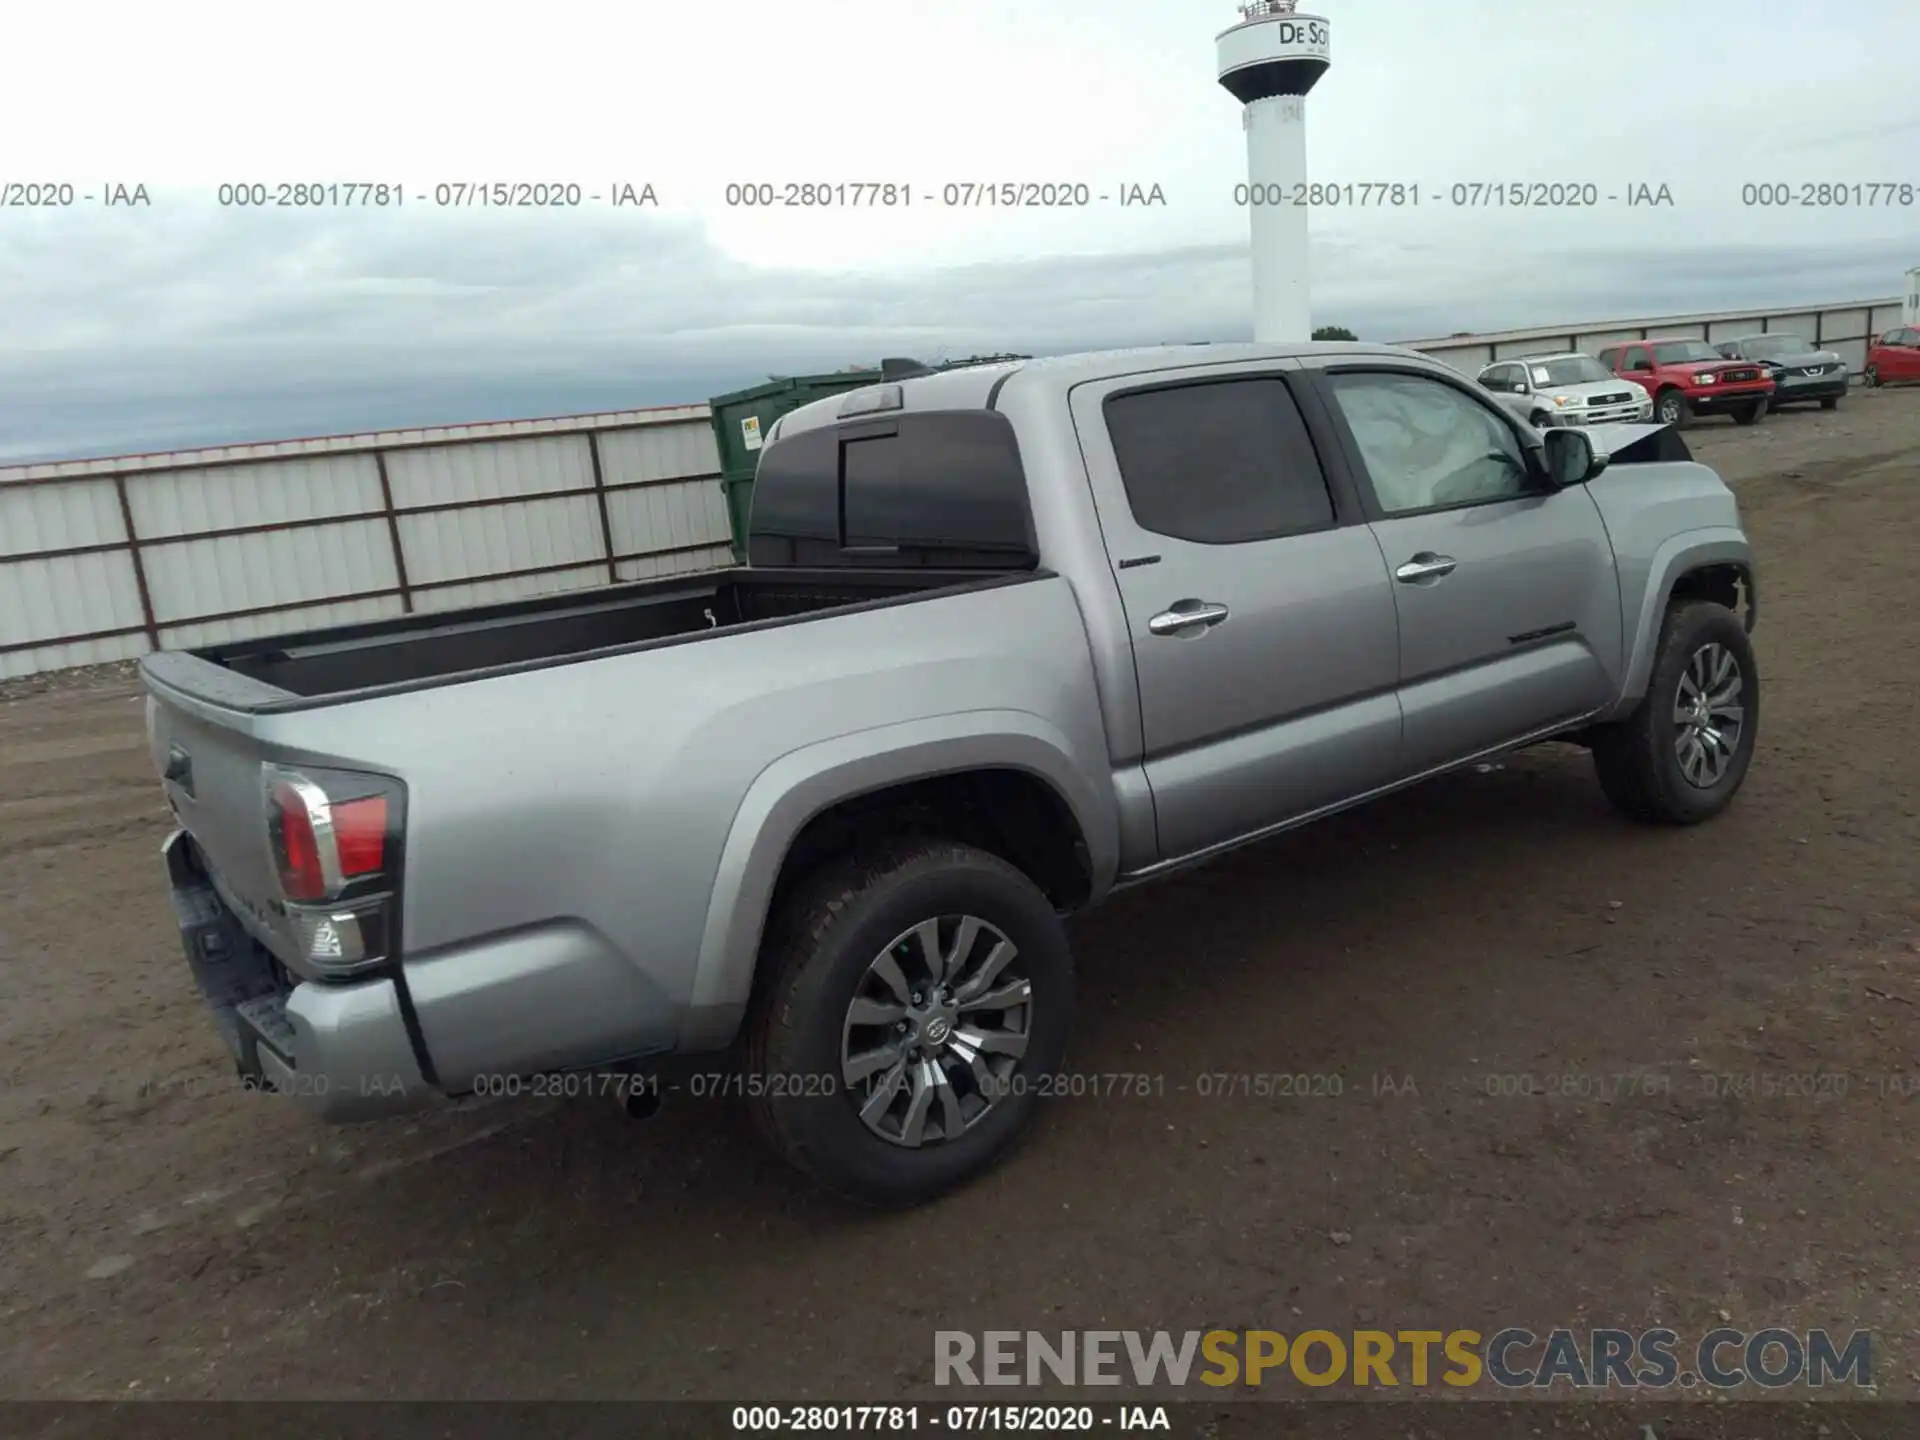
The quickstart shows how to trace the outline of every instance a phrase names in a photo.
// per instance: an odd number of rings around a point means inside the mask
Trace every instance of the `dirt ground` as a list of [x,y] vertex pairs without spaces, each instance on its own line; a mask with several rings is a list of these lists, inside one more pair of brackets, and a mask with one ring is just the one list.
[[[499,1102],[346,1129],[318,1129],[287,1102],[238,1092],[182,961],[157,855],[166,813],[141,742],[142,702],[125,674],[61,679],[0,702],[0,1397],[933,1398],[934,1329],[1475,1328],[1666,1324],[1693,1338],[1721,1324],[1873,1330],[1881,1396],[1920,1396],[1914,1169],[1920,1125],[1920,642],[1920,390],[1855,396],[1837,414],[1791,411],[1750,430],[1704,421],[1688,438],[1737,488],[1761,558],[1762,737],[1747,787],[1726,816],[1690,833],[1638,829],[1610,813],[1579,750],[1551,746],[1442,781],[1118,900],[1074,925],[1084,995],[1072,1070],[1159,1076],[1159,1094],[1057,1100],[1013,1159],[982,1182],[919,1213],[874,1216],[822,1198],[761,1152],[729,1104],[688,1099],[637,1125],[606,1102]],[[1339,1096],[1219,1095],[1204,1075],[1339,1076]]]

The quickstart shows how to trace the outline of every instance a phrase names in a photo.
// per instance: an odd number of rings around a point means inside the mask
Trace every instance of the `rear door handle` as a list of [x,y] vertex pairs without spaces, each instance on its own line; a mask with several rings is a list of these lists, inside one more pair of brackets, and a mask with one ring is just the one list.
[[1416,583],[1426,580],[1441,578],[1453,572],[1457,564],[1454,558],[1424,551],[1417,554],[1395,571],[1396,580],[1405,583]]
[[1149,622],[1149,631],[1155,635],[1176,635],[1197,627],[1209,627],[1227,618],[1229,611],[1227,605],[1195,600],[1181,600],[1166,611],[1152,617]]

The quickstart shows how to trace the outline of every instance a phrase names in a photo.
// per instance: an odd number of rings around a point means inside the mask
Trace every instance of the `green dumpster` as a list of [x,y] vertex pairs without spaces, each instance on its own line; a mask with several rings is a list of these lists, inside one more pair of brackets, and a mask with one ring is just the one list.
[[752,485],[763,438],[781,416],[814,400],[878,382],[882,376],[878,367],[874,369],[795,377],[776,377],[763,384],[712,398],[708,403],[721,464],[721,483],[726,503],[736,563],[745,563]]
[[713,398],[708,402],[721,465],[721,483],[726,503],[736,563],[746,562],[748,525],[754,476],[764,437],[778,419],[794,409],[827,396],[905,376],[1031,358],[1025,355],[1004,354],[972,357],[926,366],[910,360],[889,359],[872,368],[796,377],[773,377],[766,383]]

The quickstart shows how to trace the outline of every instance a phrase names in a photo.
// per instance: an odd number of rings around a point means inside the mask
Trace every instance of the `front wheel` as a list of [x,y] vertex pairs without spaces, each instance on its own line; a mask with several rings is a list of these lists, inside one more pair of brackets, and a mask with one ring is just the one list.
[[1659,423],[1677,428],[1684,428],[1689,418],[1689,408],[1683,394],[1678,389],[1670,389],[1661,393],[1656,402],[1655,414]]
[[1736,424],[1742,426],[1750,426],[1756,423],[1767,413],[1768,405],[1765,400],[1757,400],[1733,412]]
[[970,1180],[996,1163],[1024,1128],[1064,1055],[1072,1018],[1074,982],[1064,927],[1049,900],[1027,876],[990,853],[944,840],[914,840],[889,843],[804,882],[776,918],[760,963],[766,967],[746,1029],[749,1093],[756,1124],[777,1151],[829,1189],[861,1203],[883,1206],[915,1205]]
[[1820,400],[1820,408],[1824,411],[1832,411],[1836,410],[1840,402],[1838,397],[1825,397]]
[[1876,366],[1869,364],[1864,371],[1864,382],[1867,388],[1878,388],[1882,382]]
[[1667,611],[1644,698],[1627,719],[1594,728],[1592,751],[1598,779],[1607,798],[1627,817],[1647,823],[1682,825],[1702,822],[1724,809],[1741,786],[1753,755],[1759,718],[1760,682],[1750,640],[1737,615],[1722,605],[1701,601],[1678,603]]

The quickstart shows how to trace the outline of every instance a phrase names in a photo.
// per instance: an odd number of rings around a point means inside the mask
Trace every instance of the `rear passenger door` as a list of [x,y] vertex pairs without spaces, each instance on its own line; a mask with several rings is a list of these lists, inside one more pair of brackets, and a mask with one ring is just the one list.
[[1074,389],[1072,409],[1131,637],[1141,709],[1144,771],[1153,796],[1162,859],[1192,855],[1384,786],[1395,771],[1400,730],[1395,609],[1383,558],[1352,497],[1336,497],[1285,371],[1227,372],[1206,368],[1088,382]]
[[1317,396],[1327,411],[1393,579],[1400,641],[1399,682],[1404,725],[1403,775],[1415,776],[1591,714],[1611,701],[1623,653],[1620,597],[1610,538],[1585,485],[1555,491],[1529,462],[1526,443],[1514,425],[1473,388],[1441,373],[1378,363],[1317,368]]

